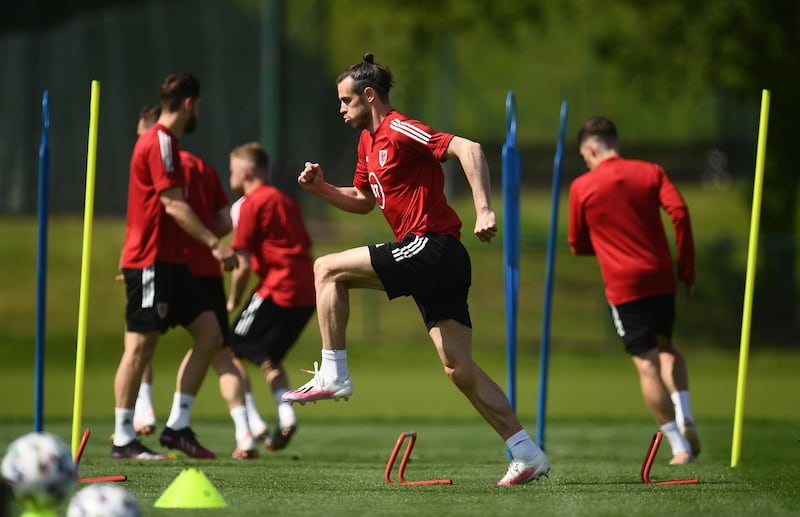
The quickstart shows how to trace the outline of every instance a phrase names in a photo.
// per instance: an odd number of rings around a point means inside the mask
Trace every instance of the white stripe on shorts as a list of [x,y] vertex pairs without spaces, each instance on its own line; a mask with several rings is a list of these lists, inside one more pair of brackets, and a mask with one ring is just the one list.
[[242,336],[246,336],[249,331],[258,310],[263,301],[263,299],[256,294],[253,294],[247,308],[244,309],[234,329],[235,334]]
[[142,289],[142,297],[141,308],[151,308],[154,306],[155,290],[155,266],[153,265],[142,269],[142,275],[141,279]]
[[626,334],[623,324],[618,312],[617,308],[613,305],[609,304],[611,309],[613,322],[615,326],[617,332],[620,337],[624,337]]
[[422,251],[428,242],[428,237],[422,236],[415,236],[415,239],[407,245],[392,251],[395,262],[399,262],[403,260],[414,256]]

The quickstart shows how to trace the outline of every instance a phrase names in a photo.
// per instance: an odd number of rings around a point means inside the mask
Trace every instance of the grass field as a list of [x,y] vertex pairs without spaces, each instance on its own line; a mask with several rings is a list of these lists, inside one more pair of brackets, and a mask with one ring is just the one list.
[[[334,420],[316,419],[305,424],[288,450],[246,462],[227,459],[230,425],[221,422],[203,421],[201,439],[221,453],[222,459],[201,461],[182,458],[162,463],[122,462],[109,459],[106,439],[111,429],[110,420],[86,422],[94,430],[80,467],[81,477],[127,474],[125,486],[137,496],[147,515],[259,516],[264,515],[673,515],[796,515],[800,504],[798,492],[798,424],[778,420],[756,421],[748,430],[748,439],[760,453],[750,454],[736,470],[728,466],[729,421],[713,419],[703,421],[704,450],[695,464],[670,468],[668,446],[664,443],[650,475],[653,480],[697,478],[698,485],[676,486],[643,485],[638,475],[654,428],[649,421],[638,419],[578,419],[555,420],[548,426],[551,439],[548,451],[554,465],[550,477],[523,487],[492,488],[491,481],[503,474],[505,466],[502,443],[483,423],[470,419]],[[188,510],[158,509],[152,505],[183,470],[192,467],[202,471],[230,507],[223,509]],[[405,477],[410,480],[452,478],[453,486],[389,486],[382,481],[386,462],[399,432],[415,430],[419,436]],[[3,424],[0,439],[5,440],[26,430],[22,424]],[[68,423],[56,422],[49,427],[55,432],[68,433]]]
[[[88,370],[82,427],[93,430],[79,473],[85,477],[125,473],[130,478],[125,484],[143,504],[147,515],[175,515],[174,511],[152,508],[155,501],[184,468],[197,467],[205,473],[230,506],[227,510],[191,510],[192,515],[439,515],[507,515],[538,513],[548,515],[796,515],[800,504],[800,427],[796,399],[800,354],[757,353],[751,358],[741,465],[729,468],[737,358],[734,354],[713,352],[687,353],[692,373],[693,409],[699,423],[704,450],[694,465],[668,468],[669,448],[665,442],[651,476],[655,480],[695,476],[701,483],[695,486],[644,486],[638,475],[649,441],[656,428],[642,403],[633,368],[622,354],[556,353],[551,358],[546,445],[553,467],[551,478],[523,487],[502,490],[489,485],[505,471],[503,443],[475,414],[464,398],[446,380],[431,349],[409,347],[400,354],[389,347],[359,347],[351,351],[356,394],[349,402],[324,402],[297,407],[301,428],[288,450],[246,463],[228,459],[235,442],[213,379],[208,378],[198,398],[193,424],[202,442],[221,456],[212,462],[181,458],[167,463],[151,464],[110,460],[107,439],[113,429],[111,385],[113,369],[106,367]],[[32,429],[30,371],[4,372],[0,389],[16,396],[4,398],[0,432],[0,446],[4,449],[13,438]],[[401,431],[419,432],[407,479],[452,478],[454,486],[402,487],[384,485],[383,471],[393,445]],[[48,371],[46,429],[70,440],[73,379],[69,368]],[[520,358],[519,415],[530,432],[535,434],[538,358],[526,353]],[[162,366],[155,401],[161,423],[168,413],[172,378]],[[477,358],[502,386],[504,377],[503,357],[481,351]],[[295,380],[302,379],[297,369],[316,357],[318,350],[295,350],[290,368]],[[263,389],[256,394],[265,417],[274,420],[274,408]],[[147,443],[158,449],[155,439],[147,438]]]
[[[630,515],[795,515],[800,514],[800,410],[797,401],[800,351],[762,347],[754,335],[749,367],[741,466],[729,467],[739,342],[710,347],[705,337],[737,329],[741,314],[714,312],[727,292],[702,295],[703,278],[698,278],[699,299],[688,305],[680,299],[676,340],[686,355],[690,369],[693,411],[698,421],[705,450],[694,465],[667,468],[669,446],[665,443],[651,477],[698,477],[699,486],[645,486],[639,479],[639,470],[655,427],[642,402],[633,368],[610,328],[596,264],[589,259],[570,256],[561,236],[557,258],[548,391],[546,446],[554,468],[549,479],[524,487],[500,490],[489,485],[505,471],[504,445],[446,379],[413,305],[408,299],[390,303],[375,292],[355,292],[348,338],[356,395],[347,403],[321,403],[297,408],[301,427],[289,450],[246,463],[228,459],[233,446],[232,429],[213,378],[209,376],[199,394],[192,423],[202,442],[219,453],[221,459],[203,462],[181,458],[157,465],[111,461],[107,439],[113,424],[112,380],[121,349],[124,293],[113,280],[124,230],[122,220],[98,218],[94,223],[83,401],[79,405],[81,428],[90,427],[93,434],[80,469],[84,477],[124,473],[147,515],[174,515],[175,511],[153,509],[153,503],[184,468],[200,467],[231,506],[226,510],[191,511],[191,515]],[[0,219],[0,267],[5,272],[0,298],[0,432],[0,450],[33,426],[36,221],[30,218]],[[81,261],[82,219],[75,217],[55,217],[50,222],[45,389],[45,428],[69,441],[74,413],[75,356]],[[522,245],[518,361],[518,415],[530,432],[535,434],[540,363],[538,353],[548,202],[546,193],[533,193],[523,199]],[[475,357],[502,387],[506,385],[502,242],[486,247],[466,237],[475,268],[471,302],[475,331]],[[696,228],[698,259],[714,263],[713,243],[721,238],[740,246],[749,216],[735,193],[685,188]],[[311,222],[316,254],[390,237],[379,214],[362,218],[335,213]],[[185,332],[176,329],[163,338],[155,358],[154,400],[161,423],[166,419],[174,386],[175,370],[188,342]],[[398,434],[413,429],[420,434],[407,475],[408,479],[452,477],[454,486],[398,487],[383,484],[383,468]],[[319,358],[318,327],[311,323],[285,362],[294,385],[306,380],[300,370]],[[274,407],[263,383],[255,382],[255,395],[265,417],[274,420]],[[467,232],[472,220],[470,209],[460,206]],[[745,252],[737,246],[733,261],[740,264]]]

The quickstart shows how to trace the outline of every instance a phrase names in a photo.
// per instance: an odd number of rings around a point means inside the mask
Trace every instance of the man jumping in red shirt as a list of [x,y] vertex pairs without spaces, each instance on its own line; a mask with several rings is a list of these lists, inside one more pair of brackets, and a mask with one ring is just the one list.
[[284,400],[303,403],[312,400],[347,398],[354,392],[347,363],[345,332],[349,310],[349,289],[358,288],[384,290],[390,300],[402,296],[413,296],[447,375],[505,442],[513,458],[504,477],[495,485],[521,485],[550,472],[549,459],[523,428],[501,388],[475,363],[472,354],[472,327],[467,301],[471,278],[471,260],[460,239],[461,220],[445,199],[442,160],[458,159],[470,185],[476,213],[474,235],[482,242],[490,242],[497,232],[495,212],[491,209],[488,165],[481,146],[476,142],[435,130],[392,109],[388,96],[394,78],[387,67],[374,63],[373,54],[365,54],[363,62],[352,65],[340,74],[337,83],[341,114],[345,123],[361,131],[353,187],[337,187],[325,182],[321,165],[307,162],[297,181],[303,188],[345,211],[366,214],[378,204],[398,241],[361,247],[320,257],[314,266],[318,320],[322,339],[322,362],[312,381],[284,395]]
[[677,255],[677,276],[686,286],[687,297],[691,297],[694,285],[694,247],[688,208],[679,192],[658,164],[622,158],[619,153],[616,127],[609,119],[598,117],[585,122],[579,132],[578,141],[580,152],[590,170],[572,182],[569,197],[569,222],[568,239],[572,252],[577,255],[597,255],[614,324],[638,371],[644,399],[671,445],[673,454],[672,464],[689,463],[701,451],[689,402],[687,366],[684,359],[671,340],[675,311],[676,282],[670,250],[661,218],[661,207],[669,214],[675,231]]

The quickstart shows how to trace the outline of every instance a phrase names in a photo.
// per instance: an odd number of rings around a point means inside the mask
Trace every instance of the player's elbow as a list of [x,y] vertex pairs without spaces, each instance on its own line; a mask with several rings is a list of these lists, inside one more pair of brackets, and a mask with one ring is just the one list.
[[594,251],[591,245],[588,246],[573,242],[569,243],[572,254],[577,255],[594,255]]

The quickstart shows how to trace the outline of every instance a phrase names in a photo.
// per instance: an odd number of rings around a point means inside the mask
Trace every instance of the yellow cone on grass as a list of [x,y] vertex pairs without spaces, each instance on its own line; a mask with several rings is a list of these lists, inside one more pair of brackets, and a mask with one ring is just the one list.
[[154,504],[155,508],[223,508],[229,506],[204,474],[195,467],[183,470],[168,487]]

